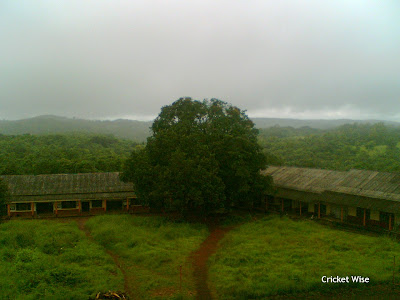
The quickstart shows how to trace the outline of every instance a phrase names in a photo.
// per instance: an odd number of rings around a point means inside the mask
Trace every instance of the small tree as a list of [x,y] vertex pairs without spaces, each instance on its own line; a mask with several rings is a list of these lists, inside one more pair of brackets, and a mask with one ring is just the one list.
[[242,110],[217,99],[198,101],[187,98],[181,98],[171,105],[163,107],[161,112],[152,125],[152,136],[148,138],[146,146],[133,152],[126,163],[121,178],[125,181],[133,182],[138,197],[151,206],[166,209],[179,210],[183,213],[190,211],[195,211],[205,214],[221,209],[229,210],[233,205],[251,206],[262,197],[271,186],[271,178],[260,175],[260,170],[266,168],[266,158],[257,142],[258,130],[254,128],[254,124]]
[[7,186],[0,178],[0,216],[5,215],[6,213],[6,202],[7,190]]

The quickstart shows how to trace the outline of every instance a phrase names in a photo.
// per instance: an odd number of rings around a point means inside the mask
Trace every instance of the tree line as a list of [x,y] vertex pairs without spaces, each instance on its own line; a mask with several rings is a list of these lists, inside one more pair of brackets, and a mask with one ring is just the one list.
[[400,171],[400,128],[377,123],[378,124],[346,124],[330,130],[321,130],[309,128],[274,127],[260,130],[259,140],[266,152],[275,157],[276,164],[281,165],[338,170],[363,169],[391,172],[396,172]]
[[108,172],[121,171],[124,161],[128,158],[131,151],[137,144],[131,141],[116,138],[111,135],[102,135],[80,134],[77,133],[73,134],[57,134],[36,136],[27,134],[23,135],[0,135],[0,175],[48,174],[67,173]]

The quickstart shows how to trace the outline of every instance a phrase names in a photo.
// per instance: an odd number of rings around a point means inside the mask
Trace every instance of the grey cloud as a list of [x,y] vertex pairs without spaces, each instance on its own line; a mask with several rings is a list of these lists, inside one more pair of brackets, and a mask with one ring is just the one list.
[[13,119],[48,113],[69,116],[100,118],[124,116],[155,116],[162,107],[182,96],[191,96],[198,99],[216,97],[248,110],[253,115],[272,117],[288,116],[353,115],[358,118],[374,116],[391,119],[400,113],[400,5],[395,1],[280,1],[42,1],[32,2],[4,1],[0,7],[0,117]]

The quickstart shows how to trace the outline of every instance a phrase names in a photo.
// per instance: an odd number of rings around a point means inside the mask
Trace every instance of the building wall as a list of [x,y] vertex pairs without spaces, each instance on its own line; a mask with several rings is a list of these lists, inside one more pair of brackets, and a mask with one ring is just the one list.
[[375,221],[379,221],[380,220],[379,211],[371,210],[370,213],[370,219]]
[[351,216],[357,216],[357,211],[356,207],[348,207],[348,215]]
[[326,203],[326,215],[330,215],[331,213],[331,205],[328,203]]

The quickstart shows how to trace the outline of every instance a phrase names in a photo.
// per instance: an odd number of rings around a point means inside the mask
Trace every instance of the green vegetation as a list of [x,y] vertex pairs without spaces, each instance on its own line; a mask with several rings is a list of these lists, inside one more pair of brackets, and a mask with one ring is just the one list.
[[105,253],[104,249],[88,240],[83,232],[79,230],[75,222],[69,224],[46,221],[27,220],[25,221],[11,221],[0,225],[0,299],[87,299],[95,296],[96,292],[112,290],[123,290],[123,277],[110,256]]
[[[285,218],[281,219],[275,216],[264,218],[255,222],[248,223],[228,233],[221,242],[219,250],[210,260],[210,282],[215,288],[217,294],[220,299],[255,299],[264,298],[269,295],[298,293],[303,291],[314,292],[323,292],[340,288],[347,289],[352,286],[362,288],[362,284],[321,284],[321,276],[343,276],[358,275],[370,278],[370,285],[392,280],[393,264],[393,256],[400,257],[400,245],[395,241],[385,237],[373,237],[330,229],[308,220],[296,221]],[[399,267],[396,267],[396,280],[399,280]]]
[[[379,123],[375,124],[347,124],[333,129],[325,130],[308,127],[295,128],[275,126],[259,130],[258,141],[263,147],[263,152],[269,165],[282,165],[340,170],[347,170],[351,168],[393,172],[400,172],[400,128]],[[73,126],[75,133],[47,134],[53,127],[52,122],[78,122],[83,121],[61,118],[41,118],[28,119],[39,124],[43,121],[50,121],[47,131],[40,131],[41,135],[36,136],[28,134],[14,136],[0,135],[0,175],[38,174],[102,172],[122,171],[124,162],[128,159],[133,149],[143,148],[134,142],[117,138],[106,133],[116,133],[103,126],[95,127],[98,134],[85,134],[85,127]],[[183,148],[171,155],[170,166],[180,170],[186,170],[199,180],[192,182],[188,181],[185,173],[180,180],[172,171],[161,175],[176,184],[195,186],[199,186],[197,181],[204,182],[205,180],[212,183],[208,188],[218,187],[218,177],[233,170],[218,171],[214,166],[214,161],[223,157],[225,162],[237,160],[238,156],[249,151],[240,147],[238,139],[229,145],[229,141],[221,142],[220,147],[234,146],[239,151],[212,154],[213,149],[196,145],[204,145],[204,141],[198,136],[198,141],[193,141],[189,150]],[[166,140],[171,146],[176,142],[175,137],[169,136]],[[111,121],[85,121],[89,124],[103,124]],[[19,125],[14,124],[11,131],[3,130],[3,132],[18,132]],[[240,175],[247,171],[242,170],[238,161],[235,166]],[[121,128],[115,123],[109,123],[110,127],[117,131]],[[119,121],[131,124],[127,128],[136,127],[131,121]],[[192,170],[193,164],[198,166],[198,173]],[[237,186],[234,179],[228,186]],[[147,161],[139,154],[136,159]],[[230,126],[228,122],[220,126]],[[0,121],[5,123],[18,121]],[[132,157],[129,163],[135,163]],[[25,120],[29,126],[34,125]],[[172,163],[173,159],[180,164]],[[145,186],[151,186],[149,181]],[[132,135],[136,132],[132,128]],[[202,193],[206,193],[206,186]],[[190,194],[195,194],[191,189]]]
[[[162,217],[134,217],[126,215],[105,215],[92,218],[85,224],[89,228],[95,240],[107,249],[120,256],[128,277],[133,278],[131,288],[139,299],[147,299],[154,296],[177,297],[191,298],[195,291],[192,275],[192,267],[189,258],[190,253],[197,249],[208,233],[206,227],[202,225],[193,225],[185,223],[173,223]],[[183,266],[182,271],[182,293],[179,292],[179,266]]]
[[136,144],[130,141],[117,139],[113,136],[101,135],[73,134],[55,135],[34,136],[30,135],[8,136],[0,135],[0,174],[6,175],[35,174],[72,173],[121,171],[123,162],[128,158],[130,153]]
[[372,124],[349,124],[338,127],[334,129],[325,131],[308,128],[275,127],[261,130],[260,135],[260,142],[264,147],[266,152],[272,157],[271,164],[339,170],[358,169],[363,169],[392,172],[400,172],[400,147],[400,128],[387,126],[382,123]]
[[260,170],[266,167],[267,161],[257,140],[258,130],[254,128],[254,124],[245,113],[238,108],[216,99],[199,101],[188,98],[181,98],[169,106],[164,106],[152,126],[152,135],[143,149],[133,152],[124,169],[123,180],[133,182],[139,199],[153,207],[180,211],[184,214],[196,212],[205,215],[216,211],[229,210],[234,205],[253,207],[255,199],[261,199],[271,185],[271,178],[260,174]]
[[121,119],[112,121],[88,120],[48,115],[44,115],[32,118],[13,121],[4,120],[0,120],[0,134],[11,135],[31,134],[35,135],[62,134],[77,132],[93,135],[113,135],[122,139],[128,139],[135,142],[144,142],[150,134],[149,126],[150,128],[152,122],[147,122],[131,120],[125,120]]

